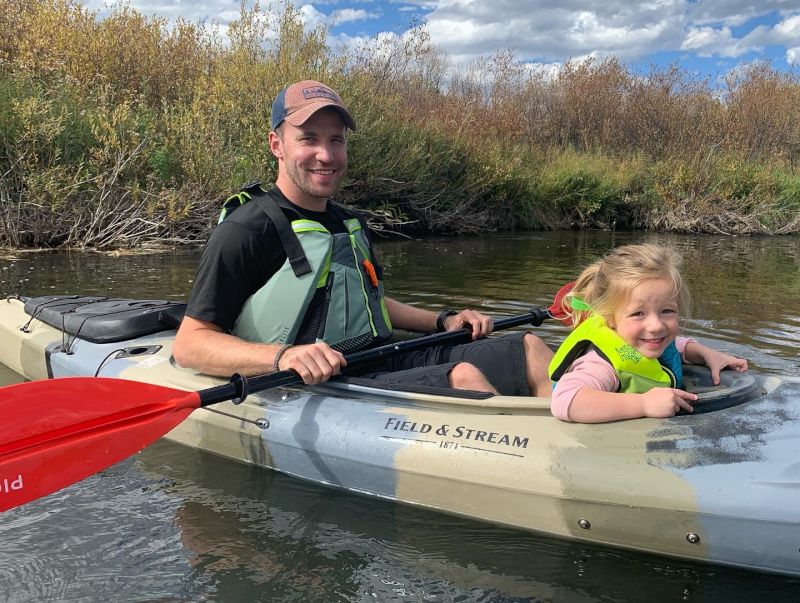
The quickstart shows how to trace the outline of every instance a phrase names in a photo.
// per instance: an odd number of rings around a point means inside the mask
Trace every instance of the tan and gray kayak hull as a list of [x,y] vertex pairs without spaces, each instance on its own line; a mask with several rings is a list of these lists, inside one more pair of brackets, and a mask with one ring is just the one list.
[[[800,379],[758,375],[747,402],[709,412],[661,420],[644,419],[596,425],[568,424],[551,417],[548,399],[501,397],[483,399],[391,391],[356,382],[274,390],[252,395],[239,406],[228,402],[196,411],[166,438],[192,447],[322,484],[497,524],[558,536],[682,558],[800,576]],[[174,332],[168,331],[128,341],[98,344],[68,337],[69,353],[63,352],[64,336],[59,330],[33,319],[24,333],[18,328],[29,321],[20,301],[8,300],[0,304],[0,362],[29,379],[97,374],[154,383],[188,390],[210,387],[221,381],[176,367],[170,353]]]

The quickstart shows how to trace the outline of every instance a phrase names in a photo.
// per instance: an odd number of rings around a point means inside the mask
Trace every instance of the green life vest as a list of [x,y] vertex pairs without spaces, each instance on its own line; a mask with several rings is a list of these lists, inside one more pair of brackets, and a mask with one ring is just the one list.
[[554,382],[559,380],[577,358],[592,349],[612,365],[620,382],[619,391],[623,393],[645,393],[655,387],[679,387],[680,357],[673,341],[659,360],[647,358],[622,339],[617,332],[607,326],[606,321],[599,314],[593,314],[572,331],[557,350],[549,366],[549,375]]
[[[383,284],[370,253],[369,242],[359,220],[354,217],[343,220],[347,233],[331,233],[320,223],[303,218],[300,214],[290,223],[280,206],[284,204],[266,192],[249,187],[247,197],[240,194],[231,199],[257,202],[274,223],[288,258],[271,278],[245,302],[232,330],[233,334],[248,341],[290,344],[300,344],[324,341],[336,349],[347,353],[387,339],[393,333],[383,294]],[[354,215],[343,208],[339,208],[347,215]]]

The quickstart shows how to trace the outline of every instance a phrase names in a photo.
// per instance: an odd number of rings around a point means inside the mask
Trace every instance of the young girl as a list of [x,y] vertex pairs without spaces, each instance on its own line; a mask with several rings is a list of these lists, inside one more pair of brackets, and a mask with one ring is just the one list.
[[673,248],[654,244],[639,244],[617,248],[585,269],[564,301],[565,309],[576,326],[557,351],[549,367],[551,379],[555,382],[551,407],[554,416],[562,420],[589,423],[644,417],[671,417],[679,410],[692,411],[690,401],[697,400],[697,395],[681,390],[681,361],[710,367],[713,382],[718,385],[720,370],[727,367],[743,372],[747,369],[747,361],[713,349],[678,335],[680,313],[688,311],[689,295],[680,275],[681,257]]

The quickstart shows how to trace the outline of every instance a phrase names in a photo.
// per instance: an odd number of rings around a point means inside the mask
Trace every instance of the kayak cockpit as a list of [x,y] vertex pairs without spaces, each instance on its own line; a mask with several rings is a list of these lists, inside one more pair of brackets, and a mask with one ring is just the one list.
[[710,412],[734,406],[760,398],[766,393],[764,387],[752,373],[741,373],[731,370],[723,370],[720,375],[720,382],[717,386],[712,383],[710,370],[706,367],[695,365],[683,365],[683,389],[698,395],[698,400],[693,403],[694,414]]
[[494,395],[485,392],[421,386],[407,386],[400,384],[388,384],[372,379],[346,377],[334,379],[328,382],[310,387],[312,392],[333,395],[345,395],[350,398],[374,400],[379,398],[390,400],[394,403],[406,403],[414,405],[457,407],[479,411],[487,411],[503,414],[503,410],[514,411],[533,411],[550,413],[550,398],[507,396]]
[[[501,412],[505,410],[517,412],[533,411],[550,413],[550,398],[502,396],[482,392],[418,386],[407,386],[396,384],[387,384],[371,379],[344,377],[310,387],[312,392],[373,400],[384,399],[417,405],[421,404],[439,406],[471,408],[477,411]],[[738,405],[762,397],[766,392],[764,384],[751,373],[740,373],[730,370],[722,371],[719,385],[713,385],[708,367],[684,364],[684,389],[698,395],[698,399],[694,404],[695,414],[706,413]]]

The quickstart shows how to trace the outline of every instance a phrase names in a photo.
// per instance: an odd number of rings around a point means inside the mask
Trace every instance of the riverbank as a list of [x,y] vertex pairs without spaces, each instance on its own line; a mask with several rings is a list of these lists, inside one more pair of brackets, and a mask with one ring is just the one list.
[[254,4],[228,30],[229,41],[222,41],[211,25],[183,23],[172,26],[122,5],[105,20],[67,0],[8,2],[0,28],[0,246],[18,248],[134,248],[150,242],[173,246],[203,242],[213,227],[224,199],[249,180],[272,181],[276,170],[266,147],[270,100],[288,82],[311,77],[331,83],[347,101],[360,127],[349,139],[350,169],[338,200],[365,212],[378,233],[411,235],[567,228],[645,229],[694,233],[781,234],[800,233],[800,75],[775,72],[765,63],[728,76],[723,84],[698,79],[676,67],[636,74],[614,59],[565,64],[555,73],[532,72],[502,53],[460,71],[448,68],[449,58],[432,47],[423,27],[400,40],[373,39],[357,50],[330,49],[324,27],[305,32],[298,9],[287,3],[279,12]]

